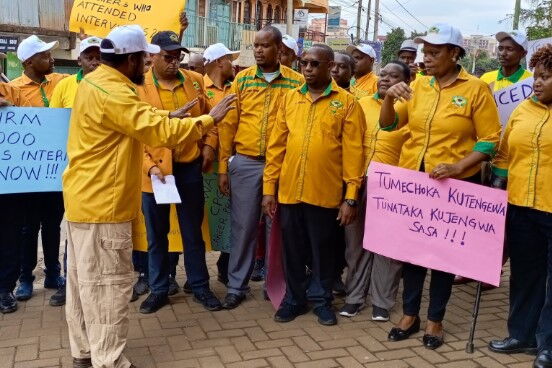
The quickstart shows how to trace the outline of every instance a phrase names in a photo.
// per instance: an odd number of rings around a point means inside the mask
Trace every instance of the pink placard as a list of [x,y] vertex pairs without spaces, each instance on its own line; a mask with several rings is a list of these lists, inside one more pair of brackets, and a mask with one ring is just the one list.
[[285,295],[286,287],[282,255],[282,240],[280,223],[279,210],[273,218],[269,237],[268,268],[266,276],[266,290],[269,298],[275,310],[278,309]]
[[364,248],[390,258],[459,275],[498,286],[501,272],[505,222],[507,206],[507,193],[503,191],[453,179],[439,181],[430,179],[427,173],[413,171],[379,163],[372,162],[369,168],[367,179],[367,204],[365,225]]

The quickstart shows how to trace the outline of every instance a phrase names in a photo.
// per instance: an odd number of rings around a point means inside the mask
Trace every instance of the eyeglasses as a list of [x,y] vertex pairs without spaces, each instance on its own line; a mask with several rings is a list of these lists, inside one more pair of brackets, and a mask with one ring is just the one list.
[[165,62],[171,64],[169,63],[177,62],[179,63],[183,61],[184,59],[184,54],[182,54],[178,56],[168,55],[163,55]]
[[328,63],[328,61],[307,60],[302,60],[301,59],[300,64],[302,67],[306,67],[310,64],[313,68],[316,68],[320,66],[320,64],[324,63]]

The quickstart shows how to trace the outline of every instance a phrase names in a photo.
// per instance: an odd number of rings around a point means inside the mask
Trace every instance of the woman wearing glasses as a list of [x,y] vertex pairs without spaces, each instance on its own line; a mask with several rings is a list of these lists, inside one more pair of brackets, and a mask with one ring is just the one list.
[[[427,172],[431,178],[438,180],[449,178],[454,178],[480,184],[480,163],[492,155],[499,140],[500,128],[498,113],[492,94],[485,83],[470,75],[458,65],[458,60],[465,55],[462,36],[459,30],[447,24],[440,23],[430,28],[427,36],[415,38],[415,42],[424,44],[424,61],[428,76],[418,77],[410,87],[405,83],[396,84],[388,90],[381,111],[380,122],[383,128],[395,122],[394,100],[399,99],[407,100],[407,125],[411,135],[402,147],[399,166],[408,169]],[[403,267],[404,290],[403,295],[403,316],[397,325],[389,333],[389,341],[402,341],[420,330],[420,306],[427,269],[416,265],[405,263]],[[428,316],[423,343],[427,349],[436,349],[443,344],[444,334],[442,322],[451,293],[454,275],[436,270],[431,270]]]

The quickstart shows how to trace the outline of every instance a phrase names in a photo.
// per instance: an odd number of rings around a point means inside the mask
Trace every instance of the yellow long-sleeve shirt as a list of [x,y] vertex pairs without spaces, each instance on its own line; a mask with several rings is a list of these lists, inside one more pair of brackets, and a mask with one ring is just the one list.
[[[267,160],[263,180],[263,194],[268,195],[275,195],[277,190],[279,203],[292,204],[301,202],[328,208],[338,208],[344,199],[356,199],[363,175],[364,161],[362,142],[365,127],[364,114],[355,97],[332,82],[317,100],[313,101],[310,95],[306,84],[289,92],[283,99],[267,151]],[[342,193],[346,185],[345,197]]]
[[131,81],[117,70],[102,64],[93,72],[85,76],[79,85],[71,117],[67,149],[69,163],[63,175],[63,192],[67,219],[72,222],[95,223],[116,223],[132,221],[137,215],[140,207],[140,179],[143,154],[142,143],[152,146],[164,146],[173,147],[179,144],[196,141],[202,137],[203,131],[213,126],[213,119],[207,115],[191,119],[169,119],[167,111],[157,110],[147,103],[141,102]]
[[354,78],[351,81],[350,92],[358,99],[372,95],[377,92],[377,84],[378,78],[374,72],[371,72],[358,79]]
[[230,89],[230,93],[237,95],[236,109],[229,112],[226,117],[218,126],[220,147],[219,152],[219,173],[227,173],[228,167],[228,159],[235,152],[250,156],[265,156],[266,147],[276,118],[276,114],[285,95],[289,90],[299,87],[304,81],[303,76],[289,68],[281,65],[277,78],[270,82],[266,81],[260,68],[254,65],[238,73]]
[[395,103],[396,119],[395,124],[387,128],[380,128],[379,117],[383,101],[376,92],[373,96],[365,97],[359,100],[359,104],[363,110],[366,122],[366,131],[364,137],[365,173],[371,161],[392,165],[398,165],[401,148],[403,144],[408,136],[408,129],[392,130],[396,127],[400,128],[404,126],[407,120],[407,104],[400,102]]
[[520,104],[513,112],[507,124],[496,156],[493,162],[493,171],[498,175],[508,178],[507,190],[509,203],[520,206],[529,207],[538,210],[552,213],[552,191],[549,186],[552,181],[552,109],[541,103],[533,96]]
[[[477,151],[492,156],[498,144],[501,128],[497,108],[490,90],[486,83],[467,73],[463,68],[454,82],[441,89],[434,77],[418,77],[412,84],[413,96],[408,102],[408,126],[411,134],[403,146],[399,163],[400,167],[418,171],[424,162],[425,172],[431,172],[435,166],[441,163],[453,164],[464,158],[472,151]],[[473,176],[481,169],[476,165],[460,175],[457,179]]]
[[19,88],[21,92],[22,97],[28,100],[32,107],[49,107],[52,94],[54,89],[60,81],[69,76],[68,74],[51,73],[45,76],[43,83],[36,83],[25,74],[24,74],[8,83],[11,85]]

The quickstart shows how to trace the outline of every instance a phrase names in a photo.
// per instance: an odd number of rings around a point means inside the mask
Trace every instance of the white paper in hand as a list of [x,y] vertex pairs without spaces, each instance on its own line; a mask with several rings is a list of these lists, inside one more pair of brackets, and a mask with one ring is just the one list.
[[175,184],[175,179],[173,175],[168,175],[164,177],[166,183],[162,183],[160,179],[156,175],[152,175],[151,177],[154,196],[157,204],[162,204],[181,203],[181,199]]

